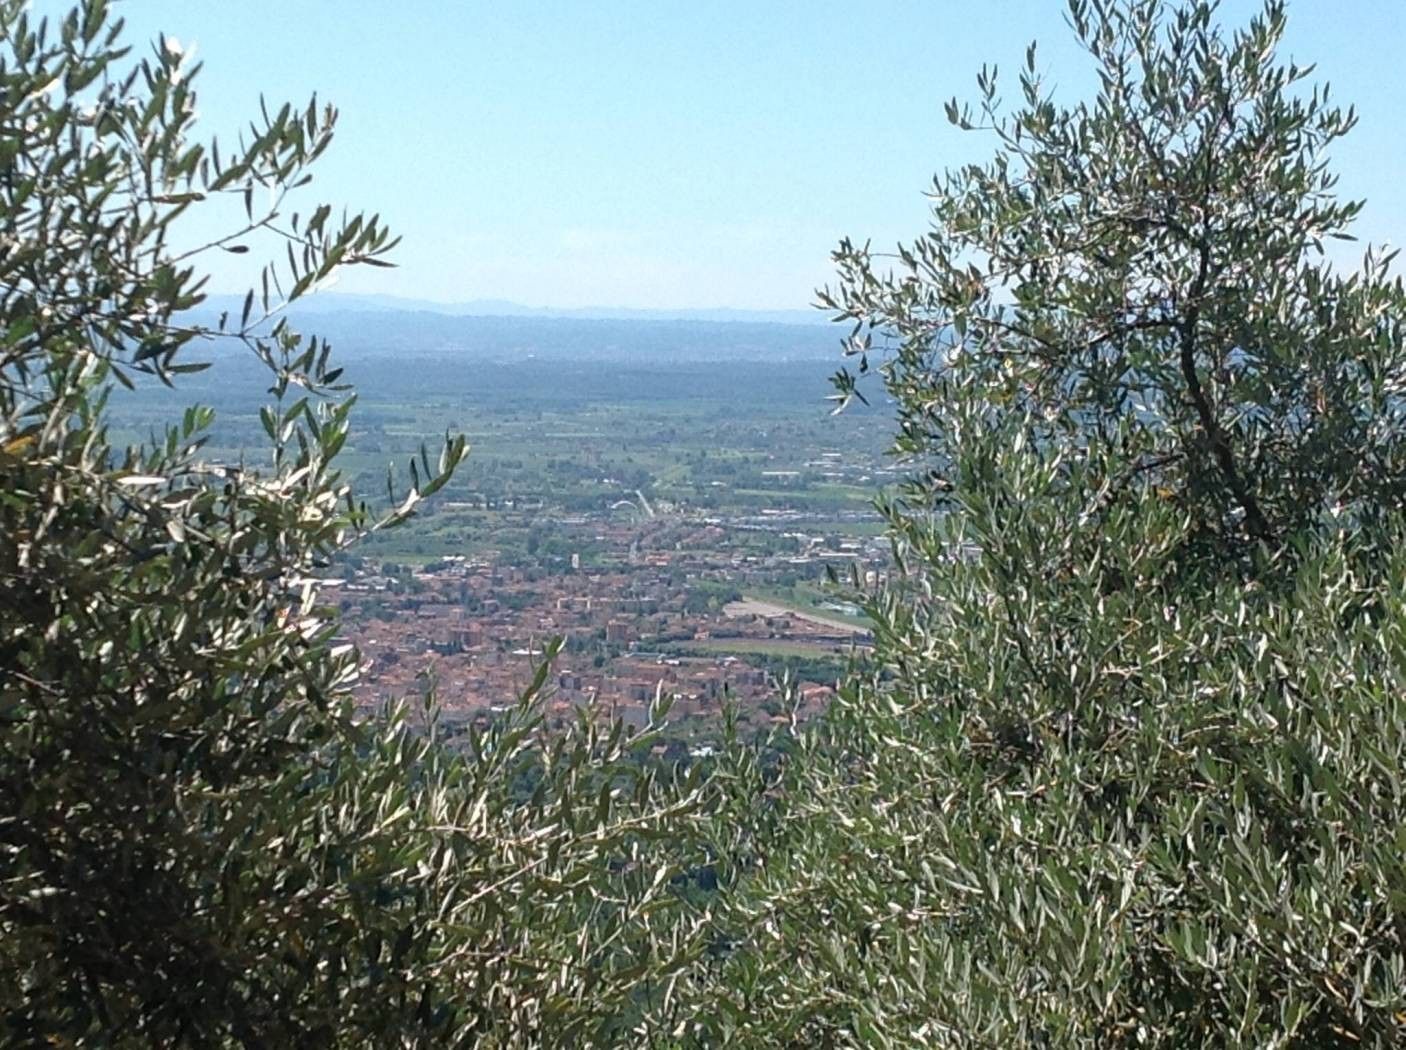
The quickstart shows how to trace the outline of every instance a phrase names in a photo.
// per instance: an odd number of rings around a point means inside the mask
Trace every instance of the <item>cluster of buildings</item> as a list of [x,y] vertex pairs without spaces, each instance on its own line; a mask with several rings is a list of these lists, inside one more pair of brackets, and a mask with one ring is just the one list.
[[[324,582],[325,594],[341,606],[346,637],[360,652],[363,664],[355,695],[369,709],[432,687],[446,720],[486,717],[514,703],[534,680],[550,640],[561,639],[561,649],[550,668],[543,701],[549,725],[566,723],[584,706],[641,726],[658,698],[671,700],[670,723],[711,724],[730,697],[746,721],[782,721],[821,709],[831,696],[831,682],[814,680],[797,682],[798,711],[786,702],[766,664],[766,654],[834,656],[865,639],[862,629],[767,603],[691,599],[688,581],[681,582],[673,551],[652,550],[615,569],[544,574],[496,564],[491,560],[453,557],[395,577],[368,570]],[[731,573],[740,584],[751,574],[745,559]]]

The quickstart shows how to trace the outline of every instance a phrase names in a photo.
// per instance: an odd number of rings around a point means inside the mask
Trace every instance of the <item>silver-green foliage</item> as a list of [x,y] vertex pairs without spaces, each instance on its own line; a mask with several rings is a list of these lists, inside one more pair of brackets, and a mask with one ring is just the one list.
[[[351,500],[334,466],[351,410],[325,349],[277,324],[278,309],[344,265],[379,261],[391,241],[379,222],[287,213],[285,202],[329,140],[330,113],[267,113],[231,156],[191,139],[193,72],[166,43],[134,63],[97,0],[40,36],[13,0],[0,0],[0,209],[0,1033],[18,1045],[951,1046],[1389,1046],[1406,1036],[1406,840],[1401,829],[1406,748],[1406,559],[1400,544],[1402,292],[1378,257],[1349,277],[1315,255],[1357,212],[1334,199],[1321,151],[1352,123],[1274,57],[1280,7],[1227,38],[1202,0],[1072,0],[1071,20],[1101,73],[1098,98],[1072,110],[1047,99],[1030,56],[1019,111],[1003,118],[988,73],[977,118],[953,104],[953,119],[993,129],[997,159],[935,183],[933,229],[882,274],[868,251],[844,246],[832,305],[853,320],[861,374],[874,361],[899,409],[899,446],[922,472],[888,509],[901,572],[870,600],[878,642],[873,668],[850,679],[830,716],[771,749],[727,748],[705,779],[657,778],[629,760],[631,746],[591,725],[543,747],[530,704],[452,753],[400,721],[356,725],[345,695],[355,664],[305,579],[349,540],[411,512],[465,454],[457,439],[381,517]],[[194,340],[246,346],[270,368],[269,464],[210,465],[199,452],[209,413],[195,408],[164,438],[130,452],[111,449],[104,428],[110,382],[178,381]],[[245,220],[205,251],[239,251],[260,236],[287,242],[287,267],[265,270],[240,316],[206,332],[182,320],[199,298],[198,254],[172,247],[181,214],[229,197]]]
[[[8,1045],[611,1045],[646,1021],[636,990],[663,1002],[672,977],[700,950],[696,922],[665,922],[685,905],[675,885],[699,796],[697,783],[659,782],[630,759],[649,734],[628,743],[589,724],[542,749],[531,695],[496,727],[446,750],[434,736],[408,732],[402,715],[358,724],[347,691],[358,669],[310,578],[354,538],[402,519],[447,479],[467,451],[460,437],[410,467],[413,488],[379,513],[353,500],[334,462],[347,437],[352,403],[324,344],[292,333],[278,312],[344,265],[381,264],[393,241],[378,219],[291,209],[313,163],[330,142],[335,112],[315,106],[264,111],[232,150],[195,136],[194,69],[174,42],[159,40],[145,59],[130,55],[102,0],[88,0],[59,22],[32,22],[22,0],[0,0],[0,1041]],[[268,460],[215,464],[201,451],[212,413],[198,407],[146,446],[117,450],[107,439],[107,401],[133,382],[179,383],[200,346],[218,358],[223,344],[255,354],[269,369]],[[209,252],[244,252],[271,239],[281,243],[237,316],[208,329],[191,322]],[[227,235],[192,248],[184,214],[236,215]],[[672,845],[645,849],[668,828]]]
[[1272,1],[1247,28],[1226,34],[1205,0],[1071,0],[1070,20],[1099,75],[1096,99],[1069,107],[1049,98],[1032,48],[1011,114],[998,106],[995,71],[983,72],[978,112],[952,104],[951,119],[995,135],[995,159],[936,180],[931,231],[888,260],[847,244],[837,254],[842,280],[826,300],[854,323],[858,373],[839,376],[841,398],[863,393],[862,373],[876,368],[900,412],[899,448],[919,475],[888,507],[900,572],[870,603],[878,634],[874,670],[849,682],[830,719],[801,738],[757,834],[751,869],[721,915],[736,946],[709,990],[714,1037],[729,1046],[1391,1046],[1406,1040],[1406,594],[1401,511],[1405,296],[1379,256],[1354,273],[1328,267],[1318,251],[1358,210],[1335,199],[1323,152],[1353,121],[1275,54],[1284,12]]

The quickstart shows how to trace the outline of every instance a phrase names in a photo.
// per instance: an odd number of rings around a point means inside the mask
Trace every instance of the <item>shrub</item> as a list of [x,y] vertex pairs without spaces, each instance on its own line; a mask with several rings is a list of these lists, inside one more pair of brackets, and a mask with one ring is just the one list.
[[1406,1037],[1406,871],[1400,860],[1406,725],[1401,501],[1404,294],[1379,253],[1349,274],[1322,260],[1323,239],[1341,236],[1359,206],[1335,200],[1323,153],[1354,121],[1275,54],[1285,15],[1275,1],[1243,29],[1223,33],[1203,0],[1071,0],[1070,22],[1099,74],[1095,98],[1057,105],[1029,51],[1013,113],[999,107],[995,70],[983,71],[977,106],[949,105],[951,120],[995,137],[995,158],[934,180],[931,230],[887,262],[850,242],[836,252],[841,281],[822,298],[855,327],[848,344],[859,365],[836,376],[839,399],[863,396],[866,373],[877,372],[899,411],[897,451],[915,462],[913,482],[886,506],[900,568],[895,583],[866,598],[876,632],[875,668],[849,681],[829,719],[802,737],[748,842],[752,863],[724,908],[733,950],[708,989],[713,1038],[728,1045],[979,1046],[1393,1046]]
[[[324,343],[294,334],[278,313],[344,265],[380,265],[394,242],[377,218],[333,220],[326,206],[290,215],[291,202],[332,137],[331,108],[266,110],[233,152],[194,139],[194,69],[172,40],[133,60],[102,0],[87,0],[57,23],[32,22],[20,0],[0,0],[0,231],[0,1039],[9,1045],[600,1045],[632,1038],[641,981],[667,982],[699,948],[687,922],[658,933],[665,910],[684,906],[669,880],[689,858],[683,845],[642,852],[664,828],[685,845],[699,785],[658,779],[629,754],[652,743],[582,724],[543,749],[532,691],[499,723],[463,734],[449,752],[437,732],[411,734],[402,711],[359,722],[349,700],[359,658],[335,642],[336,620],[318,601],[316,573],[357,537],[400,521],[447,479],[466,451],[461,437],[409,467],[413,488],[380,514],[353,500],[335,465],[353,405]],[[150,444],[121,451],[107,440],[108,400],[139,381],[178,385],[199,345],[218,363],[228,343],[267,365],[273,400],[261,413],[270,444],[267,461],[213,464],[201,450],[213,415],[195,406]],[[272,239],[287,243],[288,266],[266,267],[238,317],[200,325],[201,260]],[[221,198],[243,212],[233,230],[201,248],[183,249],[186,212],[221,211]]]

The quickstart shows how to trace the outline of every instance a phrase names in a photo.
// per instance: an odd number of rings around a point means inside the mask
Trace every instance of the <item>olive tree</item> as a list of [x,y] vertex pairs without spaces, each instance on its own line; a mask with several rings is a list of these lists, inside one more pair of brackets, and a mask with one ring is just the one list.
[[1286,13],[1272,0],[1245,27],[1223,30],[1211,0],[1070,0],[1067,18],[1098,78],[1087,102],[1053,93],[1032,46],[1007,108],[994,69],[982,70],[976,103],[948,105],[951,121],[993,140],[992,160],[948,171],[933,182],[931,229],[889,256],[847,241],[836,254],[840,280],[821,300],[852,327],[836,397],[862,397],[873,373],[898,407],[896,453],[912,466],[912,480],[885,505],[897,560],[892,582],[865,597],[877,635],[873,667],[850,678],[828,719],[805,732],[737,855],[750,858],[722,918],[733,951],[717,963],[708,1032],[731,1045],[965,1046],[1393,1046],[1406,1037],[1406,870],[1400,862],[1406,740],[1406,614],[1401,520],[1406,296],[1382,252],[1346,269],[1324,251],[1360,210],[1336,197],[1325,153],[1354,123],[1305,68],[1278,57]]
[[[882,271],[865,248],[846,243],[836,255],[843,282],[825,301],[861,323],[851,346],[865,372],[875,331],[892,336],[894,352],[881,367],[899,405],[902,451],[948,460],[963,438],[948,408],[954,400],[982,403],[991,419],[1023,418],[1030,438],[1043,445],[1116,451],[1123,473],[1111,478],[1107,503],[1134,492],[1160,491],[1190,514],[1197,536],[1233,551],[1251,543],[1270,548],[1327,514],[1395,512],[1402,502],[1399,288],[1388,276],[1392,255],[1368,252],[1362,268],[1343,273],[1325,259],[1324,242],[1345,238],[1361,204],[1337,199],[1326,151],[1356,123],[1354,113],[1331,102],[1328,88],[1309,84],[1312,68],[1278,61],[1273,54],[1284,24],[1283,4],[1269,4],[1251,24],[1226,37],[1214,23],[1217,3],[1090,2],[1070,3],[1069,21],[1096,68],[1101,90],[1093,101],[1060,107],[1045,84],[1033,44],[1018,78],[1019,109],[1003,112],[994,67],[979,76],[979,102],[946,106],[958,127],[988,131],[999,144],[993,162],[950,170],[932,185],[933,227]],[[838,377],[844,395],[856,389],[848,371]]]
[[[447,750],[434,733],[408,733],[401,715],[358,720],[349,697],[360,663],[318,598],[316,572],[354,539],[402,520],[451,477],[467,449],[457,436],[409,467],[412,486],[379,512],[354,499],[335,462],[349,435],[353,399],[323,342],[294,333],[281,311],[345,266],[382,265],[395,242],[377,217],[334,216],[326,205],[297,206],[313,164],[331,142],[336,112],[327,106],[265,108],[233,146],[196,136],[195,67],[174,41],[158,39],[146,56],[132,55],[104,0],[86,0],[58,21],[32,20],[22,0],[0,0],[0,1042],[16,1045],[604,1045],[649,1022],[635,992],[644,979],[664,988],[699,948],[691,926],[665,923],[660,911],[683,906],[671,880],[689,856],[681,838],[697,802],[697,784],[660,781],[630,760],[631,743],[590,723],[543,747],[531,694],[503,721]],[[214,462],[204,449],[213,414],[196,405],[146,445],[118,449],[109,440],[110,401],[138,382],[173,384],[222,356],[224,345],[254,355],[267,369],[271,402],[260,412],[269,443],[237,463]],[[198,323],[209,257],[279,245],[235,315]],[[236,216],[224,236],[192,244],[187,215]],[[647,855],[641,846],[668,826],[681,837]]]

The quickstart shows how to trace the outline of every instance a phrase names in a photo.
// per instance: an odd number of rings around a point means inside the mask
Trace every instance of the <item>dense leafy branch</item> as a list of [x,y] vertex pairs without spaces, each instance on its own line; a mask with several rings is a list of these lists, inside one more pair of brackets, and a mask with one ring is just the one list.
[[[86,0],[58,21],[32,20],[21,0],[0,0],[0,688],[0,1038],[7,1045],[604,1045],[656,1020],[633,996],[641,966],[666,985],[702,953],[704,922],[677,882],[703,855],[702,782],[648,768],[637,757],[655,739],[585,722],[545,750],[539,709],[546,664],[516,708],[448,744],[433,706],[371,718],[352,709],[350,689],[364,669],[317,593],[319,569],[357,538],[401,522],[448,481],[468,451],[463,437],[448,436],[436,459],[425,447],[379,512],[356,499],[338,468],[355,403],[325,342],[294,333],[281,312],[348,265],[383,265],[395,241],[377,217],[286,214],[331,140],[337,114],[327,106],[265,108],[232,153],[195,137],[195,67],[174,41],[161,38],[146,58],[133,58],[103,0]],[[183,374],[221,362],[188,360],[200,344],[233,339],[267,367],[272,401],[260,411],[270,456],[261,463],[211,463],[205,445],[214,413],[192,406],[148,444],[119,449],[108,440],[109,401],[139,381],[179,386]],[[261,233],[283,246],[284,259],[263,267],[237,318],[199,322],[210,253],[245,253]],[[224,197],[244,204],[231,232],[191,246],[182,219]],[[667,836],[670,847],[645,855],[641,845]]]

